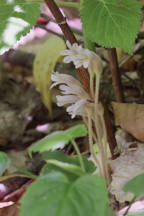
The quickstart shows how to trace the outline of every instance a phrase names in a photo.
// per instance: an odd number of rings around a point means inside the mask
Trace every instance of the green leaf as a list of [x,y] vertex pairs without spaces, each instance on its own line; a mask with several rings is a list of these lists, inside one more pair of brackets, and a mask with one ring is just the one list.
[[[3,43],[3,34],[7,26],[10,22],[9,18],[14,17],[19,18],[25,21],[29,24],[29,26],[24,28],[21,32],[18,33],[19,36],[18,39],[23,35],[29,32],[29,31],[36,22],[36,20],[39,16],[40,12],[40,7],[39,3],[35,2],[28,2],[25,0],[14,0],[9,2],[8,0],[1,0],[0,7],[0,47],[2,47]],[[15,11],[15,8],[16,6],[20,8],[21,9],[19,12]]]
[[53,133],[49,135],[37,142],[29,148],[29,154],[31,155],[32,152],[42,152],[50,150],[54,150],[60,148],[62,148],[71,141],[72,138],[81,137],[85,136],[87,134],[87,130],[85,126],[86,125],[81,124],[73,127],[67,130],[63,131],[58,131]]
[[29,151],[30,155],[31,155],[32,152],[42,152],[50,150],[54,150],[59,148],[63,148],[69,141],[69,137],[65,136],[65,135],[64,131],[56,131],[58,132],[54,132],[49,135],[48,135],[42,139],[31,146],[28,151]]
[[[63,173],[67,176],[70,181],[73,181],[77,179],[78,177],[77,173],[71,172],[70,174],[70,170],[62,169],[63,168],[59,166],[59,167],[53,164],[49,164],[49,160],[53,159],[61,162],[75,165],[80,167],[79,160],[78,156],[68,156],[61,151],[59,150],[55,150],[57,151],[52,151],[44,152],[42,155],[42,159],[48,162],[48,164],[47,164],[43,167],[41,171],[41,175],[45,175],[51,172],[53,172],[58,171]],[[94,172],[96,168],[93,162],[88,160],[86,157],[83,157],[84,166],[85,166],[86,173],[92,173]]]
[[49,163],[53,165],[57,166],[66,171],[76,175],[78,176],[82,176],[85,175],[85,172],[83,172],[80,166],[74,165],[69,163],[63,162],[56,160],[48,160],[48,164]]
[[10,164],[10,160],[7,155],[8,154],[3,153],[5,152],[0,152],[0,177],[2,175],[9,165]]
[[79,176],[76,175],[67,171],[68,170],[65,170],[59,167],[49,163],[48,163],[44,165],[41,171],[41,175],[46,175],[53,172],[60,172],[67,176],[67,178],[70,179],[68,180],[72,182],[76,180]]
[[70,139],[74,139],[79,137],[83,137],[87,135],[87,129],[85,125],[84,124],[81,124],[74,126],[70,128],[65,131],[66,135],[70,137]]
[[101,216],[105,216],[106,211],[108,202],[108,198],[106,190],[106,185],[104,180],[98,176],[90,176],[88,175],[78,178],[75,182],[71,183],[66,177],[66,176],[61,173],[51,173],[45,176],[42,176],[35,181],[28,189],[21,201],[21,205],[20,216],[48,216],[46,215],[55,216],[88,216],[88,215],[92,216],[96,215]]
[[57,36],[52,36],[44,43],[38,52],[34,61],[34,67],[33,65],[34,71],[34,78],[35,84],[40,93],[42,97],[42,99],[45,105],[48,109],[50,113],[51,117],[52,116],[51,97],[51,92],[50,88],[52,81],[51,82],[51,77],[52,71],[53,71],[60,56],[61,51],[65,49],[66,48],[64,40]]
[[132,55],[132,50],[137,33],[139,28],[141,16],[141,3],[136,0],[121,0],[123,1],[117,0],[83,0],[83,4],[81,10],[81,16],[83,24],[83,29],[85,33],[88,38],[102,46],[107,47],[117,47],[121,48]]
[[[75,165],[80,166],[79,161],[79,159],[77,155],[75,156],[68,156],[61,151],[57,150],[56,151],[52,151],[44,152],[42,155],[43,160],[47,161],[47,162],[52,159],[53,159],[66,163],[74,164]],[[93,173],[96,169],[95,164],[91,161],[89,161],[86,157],[82,157],[83,159],[84,165],[87,173]]]
[[131,212],[126,215],[127,216],[144,216],[144,211],[140,211],[142,210],[139,211]]
[[136,195],[134,196],[144,196],[144,174],[141,174],[137,176],[132,179],[126,183],[123,189],[125,192],[132,192],[132,193]]

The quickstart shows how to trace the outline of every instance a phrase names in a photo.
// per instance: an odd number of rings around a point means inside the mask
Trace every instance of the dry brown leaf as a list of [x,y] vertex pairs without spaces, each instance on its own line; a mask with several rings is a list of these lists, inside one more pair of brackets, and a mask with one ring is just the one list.
[[132,135],[136,138],[141,141],[144,141],[144,105],[140,104],[136,104],[120,103],[112,102],[113,110],[114,110],[115,122],[116,125],[120,125],[122,129],[123,129]]
[[130,192],[124,192],[123,190],[123,186],[131,179],[140,174],[144,173],[144,148],[142,144],[138,144],[137,142],[138,147],[136,149],[130,148],[124,151],[119,157],[114,160],[113,159],[110,163],[110,165],[112,172],[112,181],[109,187],[109,192],[114,195],[119,202],[122,203],[126,201],[131,201],[135,195]]

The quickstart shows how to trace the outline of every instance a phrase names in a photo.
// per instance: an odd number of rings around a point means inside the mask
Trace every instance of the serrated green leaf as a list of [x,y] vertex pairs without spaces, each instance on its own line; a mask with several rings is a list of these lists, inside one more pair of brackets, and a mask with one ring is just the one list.
[[[2,47],[3,39],[3,34],[6,29],[7,25],[11,22],[8,20],[12,17],[20,18],[21,19],[25,21],[29,24],[29,26],[24,28],[20,34],[20,32],[18,33],[19,37],[18,39],[23,35],[29,32],[29,31],[36,22],[36,20],[39,16],[40,12],[40,7],[39,3],[33,2],[28,2],[25,0],[14,0],[9,3],[9,1],[7,0],[1,0],[0,5],[0,47]],[[20,8],[22,10],[16,13],[15,8],[16,6]]]
[[0,177],[2,175],[9,165],[10,164],[10,160],[7,155],[8,154],[3,153],[5,152],[0,152]]
[[96,215],[101,216],[105,216],[105,213],[108,206],[108,198],[106,190],[106,185],[104,180],[98,176],[91,176],[87,175],[79,178],[73,182],[68,181],[65,175],[61,173],[51,173],[45,176],[42,176],[35,181],[28,189],[21,201],[21,205],[20,216],[41,216],[39,215],[48,216],[46,215],[55,216],[88,216],[88,215],[92,216]]
[[144,196],[144,174],[141,174],[137,176],[132,179],[126,183],[124,187],[123,188],[124,191],[127,192],[132,192],[132,193],[136,195],[134,196]]
[[51,93],[50,89],[51,83],[51,75],[57,62],[59,57],[60,57],[60,52],[65,49],[65,44],[63,40],[60,37],[56,36],[52,36],[44,43],[37,54],[35,59],[33,68],[35,84],[38,90],[39,90],[42,97],[42,99],[45,105],[48,109],[52,117],[51,97]]
[[[48,160],[54,159],[62,162],[73,164],[79,166],[80,166],[79,161],[79,159],[77,155],[73,156],[68,156],[65,154],[64,153],[64,152],[57,150],[56,151],[52,151],[44,152],[42,155],[42,159],[48,162]],[[82,157],[85,168],[87,173],[93,173],[96,169],[96,168],[93,162],[88,160],[86,157]]]
[[137,33],[140,25],[141,13],[141,3],[136,0],[121,0],[123,1],[117,0],[83,0],[83,4],[81,10],[81,16],[83,24],[83,29],[88,38],[102,46],[111,48],[112,47],[117,47],[121,48],[132,55],[132,50]]
[[29,149],[30,156],[32,152],[42,152],[50,150],[54,150],[60,148],[62,148],[71,141],[72,138],[81,137],[82,137],[87,134],[87,130],[85,126],[86,125],[80,124],[82,125],[78,125],[64,131],[58,131],[53,133],[49,135],[32,145]]

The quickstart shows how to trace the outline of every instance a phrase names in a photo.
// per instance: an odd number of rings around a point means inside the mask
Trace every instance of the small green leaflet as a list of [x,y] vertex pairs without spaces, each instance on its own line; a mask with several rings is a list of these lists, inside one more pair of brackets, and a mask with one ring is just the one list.
[[140,211],[131,212],[126,215],[127,216],[144,216],[144,211],[138,210]]
[[144,174],[141,174],[137,176],[132,179],[126,183],[123,189],[125,192],[131,192],[136,196],[141,197],[139,196],[144,196]]
[[39,141],[37,142],[29,148],[29,153],[31,156],[32,152],[42,152],[50,150],[54,150],[60,148],[62,148],[67,144],[73,139],[77,138],[78,137],[83,137],[87,135],[87,130],[85,125],[84,124],[80,124],[73,127],[64,131],[57,131],[45,137]]
[[10,160],[7,155],[8,154],[3,153],[5,152],[0,152],[0,177],[2,175],[9,165],[10,164]]
[[28,189],[21,201],[21,205],[20,216],[49,216],[47,215],[54,216],[89,216],[87,215],[94,216],[94,215],[101,216],[106,216],[106,212],[108,208],[108,196],[106,190],[106,186],[105,182],[102,178],[98,176],[86,175],[79,178],[75,182],[70,182],[67,177],[63,174],[58,172],[54,172],[44,176],[39,177]]
[[[77,155],[73,156],[69,156],[65,154],[61,151],[60,150],[57,150],[53,151],[43,152],[42,157],[42,159],[46,161],[48,163],[42,168],[41,175],[45,175],[51,172],[53,172],[58,171],[63,173],[72,181],[76,180],[77,177],[84,174],[80,166],[79,159]],[[85,168],[87,174],[90,173],[92,174],[96,169],[96,168],[93,162],[88,160],[86,157],[82,157],[83,159],[84,164]],[[63,164],[55,163],[50,163],[49,164],[50,160],[54,160],[58,162],[63,162]],[[75,165],[72,168],[67,166],[67,167],[66,168],[65,164],[67,165],[67,164],[71,166],[71,165]],[[80,172],[79,173],[78,166],[80,170]],[[61,165],[63,165],[62,166],[58,166]],[[64,168],[63,166],[64,165]]]
[[64,162],[63,162],[56,160],[48,160],[48,164],[49,163],[58,167],[66,171],[76,175],[78,176],[82,176],[86,174],[86,173],[82,171],[81,167],[76,165]]
[[[26,26],[22,31],[18,33],[18,39],[23,35],[24,35],[29,32],[29,31],[36,22],[36,20],[39,16],[40,12],[40,7],[39,3],[33,2],[28,2],[25,0],[14,0],[10,1],[6,0],[0,0],[1,1],[0,4],[0,48],[4,45],[3,38],[3,34],[7,26],[10,22],[10,20],[9,20],[11,17],[20,18],[25,21],[30,25],[28,26]],[[16,10],[16,8],[19,8],[19,10]]]
[[[54,150],[56,151],[51,151],[43,152],[42,157],[42,159],[46,161],[47,162],[52,159],[66,163],[74,164],[75,165],[80,166],[79,159],[77,155],[71,156],[66,155],[65,153],[59,150]],[[93,173],[96,169],[96,167],[94,163],[86,158],[87,157],[82,156],[85,167],[87,173]]]
[[83,26],[83,30],[88,38],[102,46],[110,48],[118,48],[118,47],[122,49],[132,55],[132,50],[137,33],[140,25],[141,13],[141,3],[136,0],[121,0],[123,1],[117,0],[83,0],[81,11],[81,15]]

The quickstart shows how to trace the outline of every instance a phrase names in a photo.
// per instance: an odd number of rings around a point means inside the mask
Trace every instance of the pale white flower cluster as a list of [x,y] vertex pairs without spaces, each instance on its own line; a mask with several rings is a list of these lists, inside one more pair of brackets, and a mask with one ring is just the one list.
[[87,110],[85,109],[89,108],[91,109],[93,108],[93,104],[91,101],[90,97],[86,91],[84,89],[81,83],[76,79],[73,76],[65,74],[61,74],[57,72],[56,72],[52,74],[51,78],[54,83],[52,84],[51,88],[57,85],[59,85],[59,89],[61,90],[62,95],[57,95],[56,97],[58,106],[62,106],[70,104],[73,104],[69,106],[68,106],[66,110],[72,117],[73,119],[76,115],[80,115],[87,116]]
[[117,200],[122,203],[126,201],[130,201],[132,200],[134,196],[132,193],[128,192],[127,193],[123,191],[123,186],[131,179],[135,177],[140,174],[144,173],[144,147],[141,145],[143,144],[138,144],[138,146],[135,150],[130,148],[126,151],[125,151],[116,159],[112,161],[111,162],[111,168],[113,173],[112,176],[112,181],[109,188],[109,192],[114,195],[115,195]]
[[69,41],[66,41],[67,47],[70,49],[64,50],[60,53],[62,54],[60,55],[65,56],[63,60],[64,63],[68,63],[73,62],[76,68],[78,68],[82,66],[85,68],[88,68],[90,56],[92,52],[87,49],[82,48],[82,46],[77,44],[78,43],[75,43],[71,45]]
[[[61,91],[62,95],[60,95],[56,96],[58,106],[63,106],[68,104],[72,104],[71,105],[67,107],[67,111],[72,117],[73,119],[76,115],[80,115],[87,116],[87,108],[92,109],[93,109],[94,105],[91,101],[90,97],[86,91],[84,89],[81,83],[73,77],[69,75],[65,74],[60,74],[57,72],[51,76],[52,81],[54,82],[51,87],[53,87],[60,84],[59,88]],[[89,72],[92,74],[92,78],[94,73],[101,73],[102,71],[103,65],[102,67],[102,62],[99,56],[93,52],[87,49],[84,49],[82,46],[75,43],[71,45],[69,41],[67,41],[66,44],[69,49],[62,51],[61,53],[64,57],[64,63],[68,63],[73,62],[76,68],[83,66],[84,68],[88,68]]]
[[103,69],[103,66],[101,58],[95,53],[87,49],[82,47],[82,46],[75,43],[71,45],[69,41],[67,41],[66,44],[69,49],[65,50],[64,49],[61,53],[62,56],[65,56],[63,60],[64,63],[68,63],[73,62],[73,65],[74,63],[76,69],[83,66],[84,68],[88,68],[89,72],[97,74],[98,72],[100,75]]

